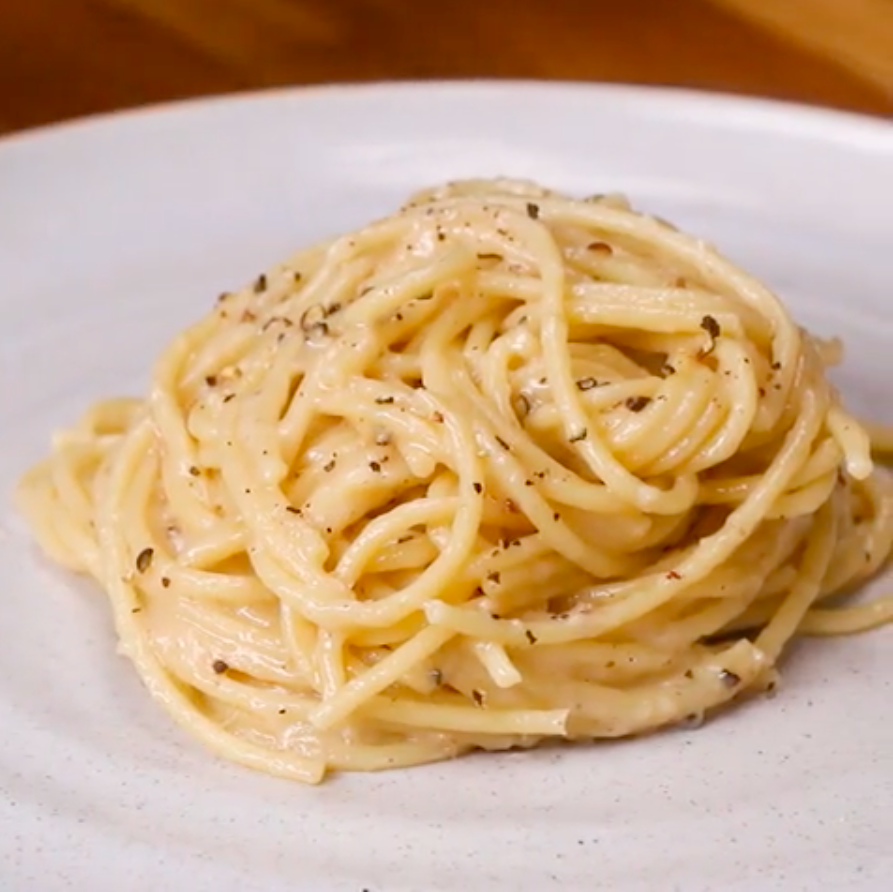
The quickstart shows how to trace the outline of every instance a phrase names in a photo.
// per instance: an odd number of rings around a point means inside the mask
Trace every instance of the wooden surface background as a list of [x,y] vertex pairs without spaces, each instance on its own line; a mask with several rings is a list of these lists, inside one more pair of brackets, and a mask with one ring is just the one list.
[[492,76],[583,79],[683,85],[788,98],[886,115],[893,115],[893,0],[0,0],[0,133],[91,113],[190,96],[280,85],[378,79]]

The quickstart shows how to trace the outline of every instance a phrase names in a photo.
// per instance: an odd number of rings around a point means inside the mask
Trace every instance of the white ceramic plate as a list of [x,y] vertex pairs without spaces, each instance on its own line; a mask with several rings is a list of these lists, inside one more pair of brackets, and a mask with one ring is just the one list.
[[115,655],[109,612],[100,592],[51,568],[36,552],[7,497],[21,469],[47,449],[48,436],[97,395],[140,389],[155,353],[184,323],[204,312],[220,289],[239,283],[303,243],[388,212],[412,189],[446,178],[502,174],[533,178],[576,193],[624,189],[640,204],[708,237],[775,286],[802,320],[822,333],[841,333],[851,349],[839,381],[855,405],[893,419],[888,384],[893,373],[893,128],[886,123],[808,109],[692,94],[609,87],[519,84],[435,85],[320,89],[196,103],[59,127],[0,142],[0,888],[14,892],[139,890],[371,892],[542,892],[550,889],[623,892],[761,892],[771,890],[888,890],[893,870],[892,630],[846,639],[803,643],[788,661],[784,691],[773,701],[751,702],[695,732],[672,732],[634,741],[468,759],[399,773],[338,777],[316,789],[273,780],[218,761],[177,730],[142,690],[129,664]]

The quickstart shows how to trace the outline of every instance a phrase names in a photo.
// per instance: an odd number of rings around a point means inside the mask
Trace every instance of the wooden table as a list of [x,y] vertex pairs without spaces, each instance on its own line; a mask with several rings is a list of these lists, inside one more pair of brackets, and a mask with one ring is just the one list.
[[675,84],[788,98],[886,115],[893,114],[893,0],[20,0],[3,0],[0,10],[0,133],[74,116],[190,96],[290,84],[379,79],[489,76],[580,79]]

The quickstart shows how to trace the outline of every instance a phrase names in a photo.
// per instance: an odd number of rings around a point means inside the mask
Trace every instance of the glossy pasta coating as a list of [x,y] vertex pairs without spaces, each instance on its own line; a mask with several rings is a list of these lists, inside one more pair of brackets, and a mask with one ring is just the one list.
[[893,489],[888,473],[873,469],[869,435],[842,407],[824,372],[838,350],[798,329],[776,296],[703,243],[609,195],[577,201],[521,181],[469,181],[420,193],[395,215],[297,254],[218,304],[162,353],[145,399],[100,402],[24,480],[20,499],[45,549],[56,561],[96,577],[111,598],[121,644],[152,693],[180,723],[223,756],[277,775],[318,782],[329,769],[367,770],[434,761],[474,748],[497,750],[555,738],[619,737],[689,720],[774,681],[775,663],[794,633],[855,631],[888,620],[892,602],[831,609],[822,600],[875,574],[891,552]]

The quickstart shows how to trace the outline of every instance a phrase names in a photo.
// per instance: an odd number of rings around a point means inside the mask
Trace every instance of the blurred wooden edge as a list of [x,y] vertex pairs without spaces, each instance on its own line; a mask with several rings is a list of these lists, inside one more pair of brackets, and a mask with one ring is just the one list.
[[893,98],[893,0],[708,0],[713,4],[768,30],[816,54],[880,88],[888,97]]

